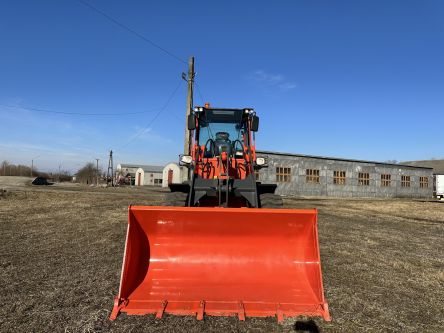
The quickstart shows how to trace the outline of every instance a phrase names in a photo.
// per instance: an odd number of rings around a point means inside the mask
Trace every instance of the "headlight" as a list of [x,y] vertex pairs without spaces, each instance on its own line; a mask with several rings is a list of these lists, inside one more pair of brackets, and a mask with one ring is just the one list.
[[182,157],[181,155],[180,161],[185,164],[191,164],[192,162],[192,157],[188,155],[183,155]]
[[243,151],[236,151],[235,154],[236,157],[243,157]]
[[259,157],[256,159],[256,164],[260,166],[262,166],[266,164],[266,162],[265,158]]

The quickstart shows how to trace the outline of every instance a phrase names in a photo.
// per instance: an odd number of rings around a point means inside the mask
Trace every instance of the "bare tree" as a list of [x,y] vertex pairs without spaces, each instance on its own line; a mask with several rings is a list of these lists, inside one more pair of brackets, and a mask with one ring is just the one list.
[[9,163],[9,162],[5,160],[5,161],[2,162],[1,167],[1,174],[2,176],[6,176],[7,175],[7,171]]
[[97,169],[93,162],[87,162],[82,168],[77,171],[76,176],[76,181],[82,183],[90,184],[94,184],[95,182],[96,177],[100,175],[102,171],[99,167],[98,174],[97,173]]
[[29,176],[30,174],[31,168],[28,166],[19,164],[17,165],[10,163],[7,161],[3,161],[0,166],[0,175],[5,176]]
[[69,171],[64,170],[60,170],[57,174],[57,178],[59,182],[68,182],[72,181],[72,176]]

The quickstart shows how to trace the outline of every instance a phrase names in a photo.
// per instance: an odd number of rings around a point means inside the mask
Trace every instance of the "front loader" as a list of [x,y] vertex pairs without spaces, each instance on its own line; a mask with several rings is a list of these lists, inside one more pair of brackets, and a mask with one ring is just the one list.
[[203,319],[204,315],[225,316],[235,315],[241,320],[250,317],[276,316],[278,320],[299,315],[320,316],[329,322],[330,318],[327,302],[324,298],[317,230],[317,211],[313,209],[300,210],[284,209],[281,197],[275,193],[276,184],[266,184],[256,181],[256,173],[260,168],[267,167],[267,160],[257,157],[254,139],[259,126],[259,119],[253,109],[229,109],[211,108],[207,105],[195,108],[188,118],[188,128],[192,136],[190,155],[182,155],[179,162],[189,168],[190,181],[169,185],[171,192],[166,195],[165,206],[130,206],[128,213],[128,227],[119,292],[110,319],[114,320],[121,311],[130,314],[155,314],[158,319],[165,313],[181,315],[195,315],[197,319]]

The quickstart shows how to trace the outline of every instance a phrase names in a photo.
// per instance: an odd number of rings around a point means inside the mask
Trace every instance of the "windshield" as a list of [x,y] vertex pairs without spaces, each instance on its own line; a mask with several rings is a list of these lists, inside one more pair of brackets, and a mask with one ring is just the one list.
[[205,145],[209,138],[214,141],[218,139],[221,140],[228,140],[232,142],[236,140],[242,140],[242,136],[243,130],[239,124],[227,123],[209,123],[208,126],[204,127],[200,129],[199,138],[199,145]]
[[242,135],[246,132],[245,123],[242,122],[242,111],[222,110],[207,110],[204,116],[200,120],[199,145],[205,145],[209,139],[215,140],[229,141],[233,142],[237,140],[242,141]]

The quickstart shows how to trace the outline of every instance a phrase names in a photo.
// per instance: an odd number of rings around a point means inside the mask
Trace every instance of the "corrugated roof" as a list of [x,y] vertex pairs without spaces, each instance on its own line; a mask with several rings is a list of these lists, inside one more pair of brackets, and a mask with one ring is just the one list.
[[151,165],[135,164],[120,164],[120,165],[122,169],[129,168],[141,168],[146,172],[163,172],[164,167],[162,166]]
[[140,168],[141,168],[145,171],[143,172],[158,172],[162,173],[164,168],[163,166],[147,165],[141,165]]
[[388,163],[372,161],[349,159],[333,157],[317,156],[300,154],[290,153],[278,152],[261,150],[257,150],[256,153],[261,154],[269,154],[285,156],[290,156],[310,158],[329,160],[332,160],[349,162],[368,163],[382,165],[386,165],[399,167],[403,167],[421,169],[433,169],[428,167],[416,166],[400,164]]
[[129,164],[119,163],[121,164],[117,164],[121,166],[121,168],[139,168],[139,167],[143,165],[141,164]]
[[417,167],[426,167],[433,168],[435,174],[444,174],[444,159],[439,159],[441,160],[426,160],[410,161],[400,162],[406,165],[409,165]]

